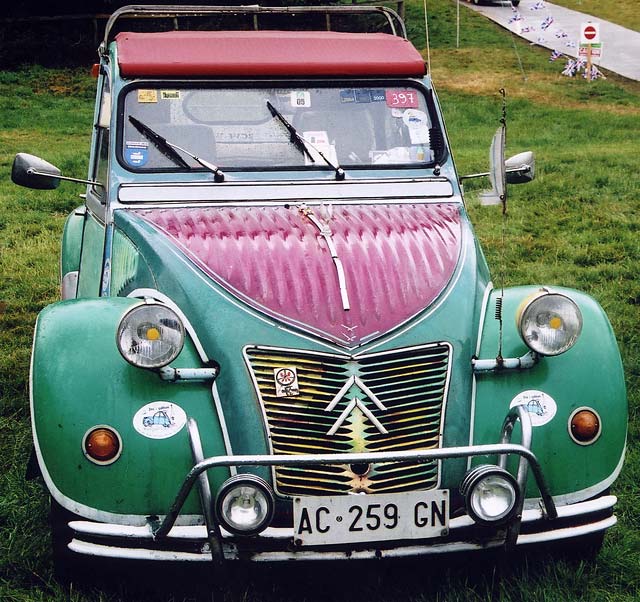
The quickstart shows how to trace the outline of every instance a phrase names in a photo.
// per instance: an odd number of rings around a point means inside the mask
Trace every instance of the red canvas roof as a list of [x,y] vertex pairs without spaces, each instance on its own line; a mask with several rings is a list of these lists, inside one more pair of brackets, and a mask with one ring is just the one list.
[[198,31],[172,31],[157,33],[120,33],[116,38],[120,71],[125,76],[377,76],[422,76],[426,73],[424,61],[413,45],[403,38],[383,33],[369,34],[335,32],[247,31],[202,32]]

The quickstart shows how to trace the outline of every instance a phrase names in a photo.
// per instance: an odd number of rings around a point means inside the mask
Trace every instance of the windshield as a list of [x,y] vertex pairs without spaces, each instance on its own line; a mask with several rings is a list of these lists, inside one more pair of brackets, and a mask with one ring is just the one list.
[[[232,89],[183,87],[151,88],[131,87],[125,95],[121,142],[121,159],[128,168],[135,171],[149,171],[202,169],[202,165],[188,155],[194,155],[225,170],[261,168],[286,169],[310,168],[327,169],[332,167],[422,165],[434,160],[430,144],[432,123],[425,97],[420,89],[408,86],[362,87],[236,88]],[[172,145],[178,145],[179,158],[167,151],[166,145],[149,134],[149,129]],[[136,126],[141,121],[148,130]]]

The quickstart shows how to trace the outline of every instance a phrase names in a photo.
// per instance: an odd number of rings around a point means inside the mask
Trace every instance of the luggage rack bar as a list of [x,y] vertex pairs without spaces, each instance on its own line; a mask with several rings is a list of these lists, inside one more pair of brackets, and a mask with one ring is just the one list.
[[120,20],[133,18],[148,19],[155,19],[159,18],[174,19],[174,27],[178,30],[177,19],[181,17],[204,17],[216,15],[226,15],[253,16],[253,26],[255,30],[259,30],[259,15],[270,15],[325,14],[326,29],[331,31],[331,15],[377,15],[384,19],[392,35],[407,39],[406,27],[400,15],[394,10],[386,6],[353,4],[336,6],[283,6],[265,7],[258,5],[235,6],[161,5],[127,5],[115,11],[106,22],[104,37],[99,50],[100,54],[106,54],[115,24]]

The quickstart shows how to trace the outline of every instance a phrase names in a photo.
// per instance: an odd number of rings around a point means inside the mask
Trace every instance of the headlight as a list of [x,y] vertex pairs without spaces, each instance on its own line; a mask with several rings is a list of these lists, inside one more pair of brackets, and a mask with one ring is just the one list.
[[243,474],[232,477],[223,483],[218,493],[215,505],[216,515],[221,525],[230,532],[239,535],[254,535],[265,529],[270,524],[274,510],[274,498],[272,490],[266,481],[252,474]]
[[576,303],[563,294],[553,293],[543,290],[535,296],[526,300],[521,307],[516,318],[519,331],[523,340],[533,351],[545,356],[552,356],[561,354],[571,348],[576,342],[581,332],[582,326],[582,315]]
[[499,525],[507,522],[512,518],[518,507],[519,495],[519,489],[515,478],[505,470],[499,467],[491,465],[481,465],[469,471],[463,480],[460,491],[464,498],[468,515],[478,523],[486,525]]
[[166,366],[178,356],[183,347],[184,341],[184,327],[177,314],[167,307],[159,304],[145,304],[134,307],[122,319],[117,330],[117,345],[120,352],[126,361],[137,367],[154,369]]

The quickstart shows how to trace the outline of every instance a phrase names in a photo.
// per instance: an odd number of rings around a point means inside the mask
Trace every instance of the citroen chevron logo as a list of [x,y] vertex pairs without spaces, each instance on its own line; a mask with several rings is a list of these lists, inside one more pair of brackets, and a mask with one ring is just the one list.
[[[328,435],[334,435],[340,427],[351,413],[357,407],[361,411],[382,434],[389,434],[385,428],[354,392],[349,402],[327,434]],[[336,395],[327,406],[324,411],[329,412],[333,411],[338,404],[354,386],[358,388],[363,393],[381,410],[386,411],[386,408],[380,400],[365,384],[358,376],[352,375]]]

